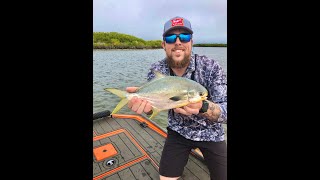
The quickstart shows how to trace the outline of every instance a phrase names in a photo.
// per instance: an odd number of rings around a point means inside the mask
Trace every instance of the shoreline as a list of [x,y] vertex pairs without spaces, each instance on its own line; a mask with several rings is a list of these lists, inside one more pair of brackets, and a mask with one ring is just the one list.
[[[94,32],[93,35],[93,49],[162,49],[162,44],[163,40],[146,40],[127,34],[120,33],[114,32]],[[195,43],[191,46],[196,47],[227,47],[227,43],[219,43],[215,42],[217,43]]]
[[[93,50],[152,50],[161,49],[163,48],[93,48]],[[210,48],[214,47],[219,48],[227,48],[227,46],[192,46],[195,47]]]

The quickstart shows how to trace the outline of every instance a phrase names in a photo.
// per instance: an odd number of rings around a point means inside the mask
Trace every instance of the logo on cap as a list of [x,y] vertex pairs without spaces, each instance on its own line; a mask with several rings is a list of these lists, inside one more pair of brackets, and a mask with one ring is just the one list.
[[184,23],[182,18],[178,18],[171,20],[171,24],[172,28],[174,26],[184,26]]

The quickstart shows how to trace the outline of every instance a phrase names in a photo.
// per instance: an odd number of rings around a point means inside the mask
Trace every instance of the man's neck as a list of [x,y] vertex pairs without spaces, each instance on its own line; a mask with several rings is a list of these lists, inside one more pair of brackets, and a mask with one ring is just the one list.
[[188,66],[181,68],[171,68],[175,75],[180,76],[180,77],[183,76],[183,75],[185,72]]

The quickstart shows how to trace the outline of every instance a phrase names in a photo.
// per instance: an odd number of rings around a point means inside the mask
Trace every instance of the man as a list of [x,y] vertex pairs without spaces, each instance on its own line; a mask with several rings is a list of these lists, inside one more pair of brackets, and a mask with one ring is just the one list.
[[[191,79],[203,85],[208,91],[208,99],[197,103],[193,103],[183,107],[172,109],[168,111],[168,136],[165,143],[160,162],[160,167],[159,171],[161,180],[170,179],[178,179],[182,174],[192,148],[199,148],[203,155],[209,170],[211,179],[218,180],[227,180],[227,150],[222,123],[227,123],[227,87],[226,76],[221,66],[215,60],[207,58],[206,56],[192,55],[192,48],[193,42],[192,38],[193,32],[190,21],[182,17],[174,17],[165,23],[164,29],[162,46],[166,53],[166,58],[152,65],[148,74],[148,81],[155,77],[152,70],[158,71],[164,74],[175,76],[180,76]],[[134,98],[129,101],[128,106],[130,109],[139,114],[144,113],[150,114],[152,108],[150,103],[142,99]],[[128,87],[127,92],[136,92],[136,87]]]

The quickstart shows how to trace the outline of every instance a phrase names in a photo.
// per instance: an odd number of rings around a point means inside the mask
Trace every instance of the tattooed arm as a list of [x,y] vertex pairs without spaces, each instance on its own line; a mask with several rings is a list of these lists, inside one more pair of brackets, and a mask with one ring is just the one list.
[[210,101],[206,101],[208,102],[208,108],[206,112],[202,113],[200,113],[200,115],[205,117],[210,120],[214,122],[217,122],[219,117],[221,116],[221,109],[218,104],[216,104]]
[[210,96],[211,97],[207,99],[209,103],[207,112],[198,114],[202,116],[203,116],[213,121],[214,122],[223,123],[227,123],[227,79],[225,74],[221,66],[217,63],[213,63],[212,67],[210,67],[211,70],[209,74],[206,74],[207,81],[207,85],[206,87]]

